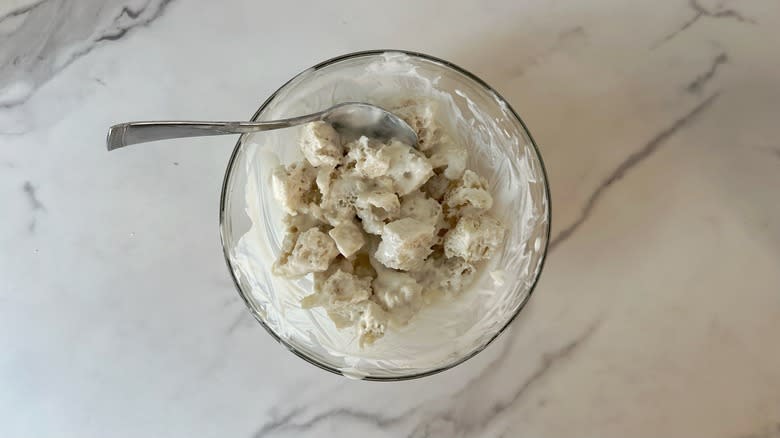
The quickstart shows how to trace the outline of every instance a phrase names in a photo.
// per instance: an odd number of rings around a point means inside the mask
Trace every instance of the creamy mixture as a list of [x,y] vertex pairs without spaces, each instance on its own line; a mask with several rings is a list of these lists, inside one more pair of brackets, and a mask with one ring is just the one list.
[[437,121],[436,104],[426,101],[410,101],[393,110],[416,130],[419,140],[417,148],[395,141],[385,144],[366,137],[343,139],[331,126],[323,122],[310,123],[304,127],[299,146],[305,160],[275,169],[272,176],[273,194],[285,212],[286,235],[280,256],[273,266],[273,274],[287,278],[298,278],[313,273],[313,293],[301,301],[303,308],[323,307],[337,328],[356,327],[361,346],[372,343],[383,336],[387,328],[405,326],[421,308],[439,296],[454,297],[473,282],[479,263],[491,257],[503,240],[506,228],[488,213],[493,203],[486,180],[466,167],[468,155],[465,147],[446,134]]

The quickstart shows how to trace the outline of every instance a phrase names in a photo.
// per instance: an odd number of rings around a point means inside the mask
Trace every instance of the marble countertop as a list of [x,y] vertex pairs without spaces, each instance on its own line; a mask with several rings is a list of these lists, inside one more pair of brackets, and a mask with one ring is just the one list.
[[[780,437],[780,57],[778,51],[780,4],[776,0],[627,2],[622,0],[454,2],[279,2],[183,0],[3,1],[0,12],[0,435],[6,437],[474,437]],[[289,77],[322,60],[349,51],[390,47],[421,51],[448,59],[483,77],[512,103],[539,142],[552,183],[554,238],[545,271],[531,302],[509,330],[479,356],[445,373],[416,381],[388,384],[350,381],[310,366],[273,341],[246,311],[234,289],[222,257],[217,228],[220,185],[233,140],[214,138],[177,141],[107,153],[103,144],[107,126],[124,120],[173,118],[243,119]]]

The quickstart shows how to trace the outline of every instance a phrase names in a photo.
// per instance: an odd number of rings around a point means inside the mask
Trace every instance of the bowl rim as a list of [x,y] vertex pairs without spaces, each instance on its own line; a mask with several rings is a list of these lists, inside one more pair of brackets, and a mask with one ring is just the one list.
[[[424,53],[400,49],[376,49],[352,52],[330,58],[300,72],[284,83],[266,99],[254,113],[251,120],[255,121],[277,95],[291,83],[305,74],[319,70],[335,63],[349,59],[393,53],[397,53],[441,64],[467,77],[495,95],[496,99],[504,105],[517,120],[530,140],[533,150],[540,165],[544,181],[544,193],[547,201],[546,238],[537,273],[530,288],[517,310],[491,338],[476,350],[453,362],[429,371],[398,376],[359,376],[360,380],[373,381],[405,381],[434,375],[458,366],[483,351],[503,333],[518,316],[525,307],[536,288],[543,271],[549,248],[552,224],[552,206],[549,180],[544,162],[537,144],[523,120],[505,98],[483,80],[469,71],[451,62]],[[298,357],[319,368],[344,377],[353,378],[357,376],[346,374],[341,370],[321,362],[301,351],[281,337],[268,326],[252,305],[247,295],[242,288],[236,276],[226,243],[225,228],[227,192],[235,161],[237,159],[244,135],[240,135],[228,161],[220,195],[219,216],[219,234],[225,260],[230,275],[239,294],[250,312],[271,337],[277,341]]]

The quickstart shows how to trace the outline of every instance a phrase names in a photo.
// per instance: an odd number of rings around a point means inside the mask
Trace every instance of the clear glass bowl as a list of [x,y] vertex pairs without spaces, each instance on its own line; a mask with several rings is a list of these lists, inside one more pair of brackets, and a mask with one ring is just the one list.
[[349,377],[370,380],[403,380],[430,375],[454,367],[481,351],[507,327],[527,302],[540,275],[547,249],[551,219],[549,189],[540,153],[521,119],[501,96],[476,76],[448,62],[423,54],[400,51],[367,51],[340,56],[310,68],[286,83],[260,107],[251,120],[272,120],[318,111],[343,101],[362,101],[386,106],[405,97],[425,97],[439,102],[450,130],[470,150],[469,167],[488,179],[495,202],[491,213],[507,225],[506,245],[482,267],[474,286],[453,300],[443,300],[423,309],[405,328],[390,331],[373,345],[361,350],[358,346],[354,329],[337,330],[322,309],[303,310],[298,305],[300,298],[310,293],[311,279],[292,281],[274,277],[269,271],[283,240],[282,212],[270,193],[270,173],[276,164],[300,160],[296,128],[241,136],[227,166],[220,206],[220,226],[225,258],[239,293],[254,316],[272,336],[301,358],[323,369]]

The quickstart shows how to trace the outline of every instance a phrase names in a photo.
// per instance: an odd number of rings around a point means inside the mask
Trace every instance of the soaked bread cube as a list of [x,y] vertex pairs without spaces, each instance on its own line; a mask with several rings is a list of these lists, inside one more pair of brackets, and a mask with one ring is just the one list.
[[357,140],[348,144],[347,163],[353,164],[356,171],[362,176],[369,178],[377,178],[386,175],[390,166],[390,157],[380,151],[385,145],[375,140],[370,140],[364,135]]
[[340,253],[345,257],[350,257],[362,248],[365,243],[363,232],[360,228],[352,222],[344,222],[331,229],[328,234],[334,241]]
[[312,166],[317,167],[323,166],[334,167],[340,163],[343,155],[340,136],[330,124],[320,121],[316,121],[307,124],[303,126],[300,144],[301,151],[306,159]]
[[359,277],[351,273],[346,272],[339,269],[329,276],[322,284],[319,291],[306,297],[301,301],[302,307],[307,308],[322,306],[330,308],[337,307],[342,307],[359,303],[369,298],[372,292],[371,285],[372,278],[366,277]]
[[375,253],[375,259],[387,267],[402,270],[412,270],[420,267],[428,255],[432,252],[431,247],[436,241],[436,229],[433,225],[410,218],[404,218],[385,225],[380,242]]
[[389,319],[393,324],[402,325],[406,324],[419,309],[423,303],[422,297],[423,287],[409,273],[380,268],[377,272],[377,277],[373,280],[372,285],[374,293],[371,299],[379,304],[384,310],[388,312]]
[[462,217],[454,227],[444,236],[444,250],[446,257],[459,257],[469,262],[474,262],[490,258],[502,242],[505,234],[505,228],[497,219],[485,215],[476,217]]
[[428,100],[419,102],[411,101],[404,104],[392,111],[401,118],[416,132],[418,139],[418,143],[417,148],[422,151],[430,149],[437,141],[440,134],[440,130],[436,121],[436,117],[438,110],[438,103]]
[[406,196],[401,199],[400,210],[400,216],[412,218],[431,225],[438,226],[442,215],[442,209],[440,204],[434,199],[428,198],[422,191],[415,191]]
[[289,278],[300,277],[313,272],[321,272],[327,270],[331,262],[338,254],[338,250],[333,240],[317,228],[311,228],[292,238],[294,246],[286,238],[281,256],[273,266],[271,271],[276,275]]
[[476,270],[474,265],[459,257],[446,258],[442,253],[435,253],[428,258],[420,269],[411,273],[418,282],[423,286],[425,290],[442,292],[450,295],[459,293],[467,287],[474,281]]
[[431,165],[424,155],[412,148],[400,142],[395,141],[381,149],[381,154],[389,159],[389,166],[387,174],[393,181],[394,185],[394,189],[400,197],[420,188],[430,177],[434,175]]
[[446,258],[440,267],[440,276],[441,280],[439,284],[442,291],[448,293],[457,293],[462,291],[473,282],[476,271],[475,266],[459,257],[454,257],[450,258]]
[[323,219],[331,225],[335,226],[341,223],[353,221],[355,216],[355,202],[358,196],[368,188],[368,184],[364,181],[362,177],[353,171],[345,170],[337,172],[330,183],[326,194],[323,195],[321,203],[319,205]]
[[338,328],[351,326],[358,322],[365,310],[367,301],[372,294],[371,283],[372,277],[360,277],[351,273],[338,269],[328,276],[314,293],[304,298],[301,302],[302,308],[323,307]]
[[444,196],[443,205],[446,206],[445,214],[448,218],[475,215],[490,209],[493,203],[493,199],[487,189],[487,180],[470,170],[466,170],[461,179],[456,182],[454,186],[450,188]]
[[400,211],[400,202],[396,194],[386,188],[381,187],[361,194],[357,197],[355,204],[357,216],[361,219],[362,226],[366,232],[378,235],[382,233],[386,223],[399,217]]
[[274,197],[288,214],[295,215],[306,210],[309,204],[314,203],[318,201],[319,193],[314,182],[318,171],[304,162],[293,163],[288,166],[279,166],[272,172],[272,189]]

